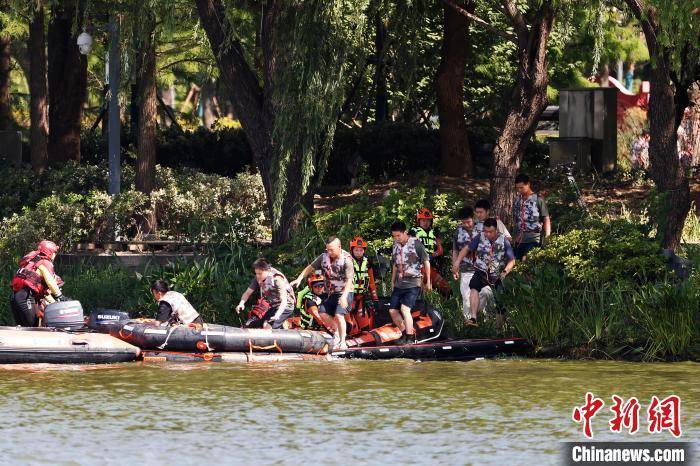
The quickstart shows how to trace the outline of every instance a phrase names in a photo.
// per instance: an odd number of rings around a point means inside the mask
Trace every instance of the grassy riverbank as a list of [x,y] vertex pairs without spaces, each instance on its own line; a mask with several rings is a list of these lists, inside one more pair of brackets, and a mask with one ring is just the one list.
[[[167,169],[162,172],[162,189],[149,200],[132,198],[129,190],[120,201],[102,197],[104,174],[88,167],[76,172],[67,170],[51,174],[62,187],[60,192],[33,192],[27,181],[17,180],[31,204],[22,208],[7,200],[3,208],[12,214],[0,223],[0,256],[4,257],[0,285],[6,288],[15,269],[14,260],[31,241],[47,235],[67,246],[99,237],[109,212],[117,213],[120,222],[131,225],[131,216],[145,205],[160,209],[164,231],[175,237],[210,241],[206,257],[191,264],[179,262],[163,267],[149,267],[138,274],[116,266],[104,268],[83,264],[58,270],[66,282],[64,293],[81,301],[87,310],[99,307],[129,310],[134,316],[152,316],[155,308],[147,288],[154,278],[165,278],[187,295],[208,321],[239,326],[240,318],[231,310],[251,279],[250,265],[257,256],[264,255],[292,277],[323,249],[323,238],[336,233],[345,244],[358,233],[369,240],[368,252],[378,265],[384,264],[392,243],[386,228],[397,217],[411,223],[418,208],[428,205],[437,216],[436,225],[443,233],[447,253],[450,249],[450,235],[456,224],[454,214],[461,205],[471,205],[486,192],[485,182],[430,178],[370,185],[358,190],[319,197],[317,213],[306,221],[288,245],[272,249],[252,246],[267,229],[259,210],[247,210],[243,201],[257,183],[251,173],[232,180]],[[655,237],[656,225],[652,222],[653,197],[642,180],[596,180],[597,185],[584,184],[584,192],[592,207],[592,215],[586,218],[573,206],[571,194],[554,175],[541,188],[546,193],[556,234],[509,277],[497,299],[508,315],[505,329],[495,328],[491,313],[481,317],[479,329],[464,329],[458,285],[453,282],[453,296],[445,299],[432,292],[428,297],[446,318],[449,335],[456,337],[524,336],[532,342],[537,354],[566,357],[659,360],[700,359],[700,276],[696,271],[684,282],[667,269]],[[700,219],[693,213],[686,223],[685,240],[700,239]],[[700,249],[688,243],[680,251],[695,264],[700,264]],[[389,294],[386,265],[380,267],[380,294]],[[0,305],[0,323],[12,323],[7,301]],[[207,200],[202,197],[209,184],[217,187],[217,195]],[[450,261],[446,258],[438,264],[447,277]],[[236,227],[244,219],[254,223]]]

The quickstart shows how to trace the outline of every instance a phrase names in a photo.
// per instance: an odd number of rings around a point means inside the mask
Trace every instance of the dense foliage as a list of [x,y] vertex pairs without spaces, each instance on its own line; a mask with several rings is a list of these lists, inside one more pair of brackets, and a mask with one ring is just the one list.
[[69,164],[65,168],[48,171],[40,177],[35,177],[30,171],[5,167],[3,177],[14,182],[2,187],[10,191],[7,196],[0,195],[5,218],[0,222],[0,253],[5,258],[21,255],[41,239],[50,238],[68,249],[79,243],[104,243],[113,241],[112,226],[122,240],[139,238],[138,217],[152,209],[157,209],[159,216],[158,234],[160,238],[175,238],[187,241],[205,241],[214,237],[230,237],[238,239],[253,240],[266,237],[268,233],[264,206],[265,200],[259,177],[249,172],[241,172],[234,178],[209,175],[186,168],[181,169],[159,168],[157,174],[158,188],[148,196],[133,189],[133,173],[125,166],[124,175],[126,185],[131,187],[112,197],[105,192],[107,172],[96,166]]

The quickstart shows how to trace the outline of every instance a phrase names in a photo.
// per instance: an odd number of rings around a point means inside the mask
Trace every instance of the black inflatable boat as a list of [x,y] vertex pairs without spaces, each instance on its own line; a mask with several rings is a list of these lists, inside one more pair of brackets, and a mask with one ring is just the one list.
[[448,341],[402,346],[385,346],[354,348],[346,350],[335,351],[328,355],[258,352],[190,353],[184,352],[143,350],[142,357],[144,362],[270,362],[324,360],[339,358],[350,359],[366,359],[373,360],[401,358],[425,361],[465,361],[506,356],[526,355],[531,348],[525,339],[515,339],[489,340],[484,339]]
[[465,361],[492,357],[522,355],[528,353],[531,348],[527,340],[519,338],[495,340],[482,339],[447,341],[411,345],[395,346],[390,345],[369,347],[352,348],[345,350],[335,351],[331,354],[335,357],[351,359],[365,359],[372,360],[402,358],[418,360],[442,360]]
[[111,336],[97,333],[85,333],[69,332],[46,328],[0,327],[0,364],[39,363],[71,364],[96,363],[100,364],[105,363],[127,362],[136,360],[140,354],[140,349],[136,347]]
[[189,325],[163,326],[152,320],[130,320],[130,321],[114,323],[108,327],[110,334],[142,349],[190,352],[234,352],[267,351],[272,352],[325,354],[332,345],[332,338],[328,333],[314,331],[292,330],[247,329],[217,325]]

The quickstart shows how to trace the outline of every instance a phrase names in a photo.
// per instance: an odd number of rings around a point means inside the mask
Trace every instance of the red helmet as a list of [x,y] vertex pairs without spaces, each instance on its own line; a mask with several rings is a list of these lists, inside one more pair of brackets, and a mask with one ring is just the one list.
[[423,209],[420,209],[416,216],[418,220],[423,219],[427,219],[431,220],[434,218],[432,213],[429,209],[425,208],[421,208]]
[[321,283],[325,285],[326,280],[324,275],[317,271],[308,277],[308,286],[313,289],[314,284]]
[[55,243],[49,240],[42,240],[38,245],[38,250],[40,253],[49,257],[53,254],[57,252],[59,248]]
[[351,240],[350,245],[351,250],[356,247],[365,248],[367,248],[367,242],[360,236],[356,236]]

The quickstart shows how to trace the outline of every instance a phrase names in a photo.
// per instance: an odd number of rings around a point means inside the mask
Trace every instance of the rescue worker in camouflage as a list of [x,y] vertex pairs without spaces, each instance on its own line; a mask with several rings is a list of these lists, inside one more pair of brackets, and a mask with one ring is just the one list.
[[[474,225],[475,230],[479,233],[483,231],[483,225],[485,220],[490,217],[490,213],[491,205],[489,200],[485,199],[479,199],[475,205],[474,210],[476,217]],[[497,218],[498,231],[506,237],[512,243],[512,237],[505,225],[501,220]]]
[[[479,233],[476,228],[474,218],[474,210],[470,207],[463,207],[458,212],[457,216],[460,223],[458,224],[453,237],[452,258],[452,262],[455,262],[460,251],[472,241]],[[470,319],[471,315],[470,304],[470,289],[469,284],[474,273],[474,265],[473,254],[468,254],[459,263],[458,273],[454,274],[454,278],[459,281],[465,322]],[[483,311],[490,302],[493,301],[493,295],[490,287],[484,287],[479,294],[479,310]]]
[[402,332],[402,338],[397,344],[415,343],[415,330],[411,313],[421,289],[421,285],[426,275],[425,289],[431,291],[432,287],[430,276],[431,267],[428,254],[423,245],[418,239],[409,235],[405,223],[401,221],[395,221],[391,227],[391,233],[394,240],[391,259],[392,269],[392,292],[390,304],[390,314],[394,323]]
[[519,174],[515,179],[515,186],[518,193],[515,197],[513,214],[514,222],[514,250],[516,259],[523,260],[529,251],[541,245],[543,240],[551,234],[551,221],[545,200],[531,189],[530,178],[524,174]]
[[159,322],[171,324],[182,324],[187,325],[192,323],[199,324],[205,323],[200,315],[184,296],[180,293],[169,289],[168,283],[162,280],[156,280],[151,287],[151,291],[154,298],[158,303],[158,314],[156,318]]
[[[436,258],[443,256],[443,249],[441,235],[438,229],[433,227],[434,217],[431,211],[426,208],[422,208],[416,215],[418,225],[410,230],[409,234],[414,237],[420,240],[429,256],[431,264],[431,270],[430,274],[431,284],[436,288],[444,295],[448,295],[452,292],[449,284],[440,274],[437,269],[436,262]],[[428,276],[424,273],[424,279]]]
[[259,258],[253,264],[255,276],[246,290],[243,294],[235,311],[239,312],[245,309],[245,304],[252,295],[257,292],[262,300],[266,301],[269,305],[269,309],[262,318],[263,322],[263,328],[281,329],[288,318],[293,315],[295,303],[295,296],[294,291],[284,274],[272,266],[269,261],[263,258]]
[[352,257],[347,251],[343,250],[340,240],[334,236],[330,236],[326,242],[326,251],[320,255],[300,273],[296,280],[291,283],[297,288],[305,278],[316,270],[320,269],[326,278],[328,289],[328,297],[321,305],[319,309],[322,316],[325,314],[333,318],[334,348],[347,349],[347,345],[345,341],[346,333],[346,323],[344,315],[348,313],[353,300],[354,282],[354,270]]
[[[495,218],[489,218],[484,223],[484,230],[477,235],[465,246],[461,250],[453,262],[453,273],[458,274],[461,261],[472,252],[474,257],[474,273],[469,283],[470,293],[470,306],[471,316],[466,323],[470,326],[477,327],[477,312],[479,304],[479,293],[486,287],[496,288],[501,285],[501,280],[511,272],[515,264],[515,259],[513,249],[510,243],[497,229],[497,222]],[[502,315],[497,313],[497,325],[502,326]]]

